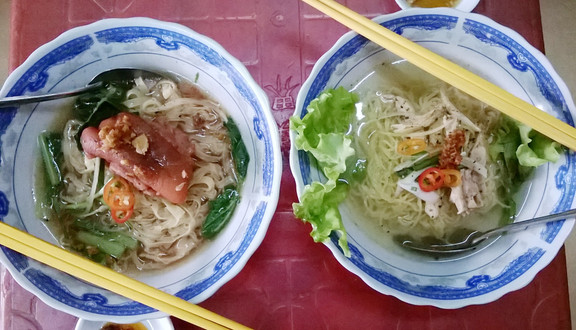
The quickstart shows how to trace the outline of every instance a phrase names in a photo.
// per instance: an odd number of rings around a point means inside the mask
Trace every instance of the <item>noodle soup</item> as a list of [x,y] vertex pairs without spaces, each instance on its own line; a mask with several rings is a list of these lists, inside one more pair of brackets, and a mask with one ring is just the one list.
[[[354,214],[358,225],[377,241],[390,241],[389,236],[406,234],[418,238],[426,237],[450,242],[450,236],[459,230],[485,230],[512,221],[522,200],[521,184],[530,176],[531,169],[521,175],[517,173],[510,173],[501,159],[492,159],[491,154],[491,143],[497,139],[495,133],[503,126],[504,116],[498,111],[490,107],[404,61],[399,61],[392,64],[383,64],[354,87],[353,91],[359,94],[361,102],[356,114],[357,121],[353,123],[351,131],[355,132],[353,146],[359,158],[366,158],[366,177],[360,182],[351,185],[345,204],[350,214]],[[451,186],[444,186],[428,191],[422,191],[421,178],[430,167],[438,167],[457,174],[460,181]],[[426,146],[414,153],[405,153],[398,150],[402,142],[422,141]],[[447,157],[447,146],[455,132],[461,134],[461,144]],[[442,157],[458,158],[457,163],[442,164]],[[419,168],[417,164],[431,162]]]
[[318,177],[305,187],[299,202],[294,204],[294,216],[312,224],[312,236],[317,241],[336,238],[345,256],[350,256],[347,240],[348,228],[343,220],[353,220],[367,232],[373,241],[389,246],[390,236],[401,242],[403,236],[434,242],[457,242],[472,231],[489,229],[513,221],[524,198],[525,182],[529,182],[536,167],[558,159],[561,151],[560,145],[537,132],[400,59],[392,57],[389,61],[362,63],[366,73],[353,83],[342,81],[340,87],[326,89],[311,101],[304,116],[291,118],[291,129],[296,132],[295,146],[309,153],[324,177]]
[[[430,236],[427,230],[414,227],[394,227],[386,222],[386,229],[380,226],[379,219],[386,220],[385,208],[378,220],[367,219],[362,208],[353,210],[348,199],[356,180],[350,180],[346,189],[337,189],[343,176],[349,173],[349,165],[359,164],[354,160],[375,155],[358,155],[354,146],[360,141],[354,141],[363,115],[358,106],[370,96],[375,99],[390,93],[391,86],[409,87],[420,86],[430,80],[407,67],[402,59],[354,32],[349,32],[342,37],[314,65],[298,96],[291,129],[290,167],[296,182],[298,201],[294,210],[296,217],[311,224],[310,237],[327,247],[341,265],[379,292],[416,305],[431,305],[444,308],[459,308],[464,306],[491,302],[529,282],[533,276],[552,260],[572,227],[572,222],[560,222],[534,227],[484,243],[475,251],[437,260],[432,256],[412,251],[392,241],[388,230],[404,230]],[[573,124],[573,103],[565,87],[547,61],[517,34],[480,16],[449,10],[413,10],[377,17],[374,21],[454,62],[564,121]],[[521,172],[507,187],[520,189],[512,195],[516,205],[518,219],[527,219],[570,209],[574,200],[571,185],[574,169],[573,155],[552,144],[547,145],[558,149],[554,158],[544,161],[532,174]],[[502,123],[487,139],[497,149],[503,146],[503,140],[517,123],[501,118]],[[345,94],[351,90],[357,96],[349,113]],[[503,214],[493,216],[477,217],[482,226],[487,219],[496,222]],[[329,150],[321,141],[342,141],[339,147],[332,144]],[[394,174],[380,180],[397,182],[402,178]],[[521,153],[531,148],[523,142],[515,150]],[[522,68],[510,56],[510,51],[522,59]],[[538,136],[526,127],[522,127],[533,141]],[[327,130],[328,123],[337,123],[338,130]],[[471,213],[461,220],[476,222]],[[331,107],[335,103],[341,106],[334,111],[328,111]],[[353,155],[343,163],[341,155]],[[398,71],[401,78],[387,76]],[[325,137],[316,138],[316,132],[323,133]],[[445,232],[458,229],[445,227]],[[390,159],[391,155],[378,155]]]
[[[38,217],[43,219],[63,247],[79,253],[119,271],[130,272],[138,270],[162,269],[184,258],[200,247],[206,238],[212,238],[230,218],[239,199],[239,193],[249,159],[236,127],[223,108],[195,85],[184,81],[137,79],[133,81],[111,84],[97,95],[82,96],[76,101],[74,115],[65,120],[63,129],[58,129],[59,123],[52,132],[45,132],[39,139],[43,153],[43,166],[38,170],[35,193]],[[76,114],[79,108],[96,105],[96,109],[87,120]],[[91,120],[97,112],[106,118],[94,124]]]

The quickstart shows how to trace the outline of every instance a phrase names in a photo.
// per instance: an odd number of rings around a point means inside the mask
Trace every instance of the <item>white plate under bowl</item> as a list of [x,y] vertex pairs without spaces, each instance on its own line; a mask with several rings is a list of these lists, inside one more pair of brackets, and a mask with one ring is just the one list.
[[[438,260],[406,251],[395,245],[381,246],[353,222],[354,216],[344,207],[340,207],[347,233],[352,257],[346,258],[338,247],[337,238],[325,243],[340,263],[376,290],[415,305],[431,305],[443,308],[458,308],[469,305],[489,303],[510,292],[524,287],[555,257],[573,227],[573,220],[532,228],[516,234],[502,237],[473,254]],[[533,47],[517,33],[481,15],[467,13],[452,9],[412,9],[374,18],[378,23],[459,64],[566,122],[574,126],[575,107],[567,88],[543,54]],[[325,89],[342,86],[349,90],[374,71],[375,66],[390,60],[391,53],[350,31],[337,41],[333,47],[319,59],[298,95],[295,116],[303,117],[309,103]],[[576,158],[572,152],[567,152],[558,162],[538,168],[532,180],[522,188],[527,197],[519,206],[518,219],[523,220],[572,208],[576,191]],[[297,150],[292,142],[290,165],[297,184],[297,191],[300,197],[306,184],[323,179],[321,172],[314,166],[306,153]],[[294,131],[290,138],[294,142]]]
[[[266,96],[243,65],[212,39],[197,33],[182,25],[145,18],[124,19],[107,19],[70,30],[33,52],[29,58],[9,76],[0,92],[0,96],[10,96],[64,91],[86,85],[97,74],[110,69],[130,67],[177,74],[198,84],[220,102],[237,124],[250,156],[248,172],[240,193],[242,198],[226,228],[213,240],[207,242],[191,256],[161,271],[142,274],[136,279],[196,304],[205,300],[240,271],[262,241],[277,206],[282,168],[278,131]],[[36,164],[39,157],[36,139],[40,132],[49,128],[63,107],[70,107],[72,100],[66,99],[0,110],[0,149],[2,160],[0,167],[0,220],[54,244],[58,242],[35,215],[32,192]],[[129,323],[166,316],[153,308],[127,299],[46,266],[1,246],[0,259],[18,283],[52,307],[84,319]]]

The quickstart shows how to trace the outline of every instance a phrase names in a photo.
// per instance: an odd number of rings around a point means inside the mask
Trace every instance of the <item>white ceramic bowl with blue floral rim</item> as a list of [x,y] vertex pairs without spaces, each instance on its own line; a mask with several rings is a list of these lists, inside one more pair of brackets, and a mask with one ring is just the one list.
[[[11,96],[65,91],[85,85],[100,72],[116,68],[137,68],[160,72],[172,72],[192,81],[199,75],[198,84],[217,98],[237,124],[250,155],[250,163],[245,181],[240,192],[242,197],[229,224],[214,240],[208,242],[192,256],[162,272],[139,276],[139,280],[193,303],[198,303],[208,298],[241,270],[263,239],[277,205],[282,167],[278,132],[265,94],[253,79],[244,65],[213,40],[181,25],[143,18],[104,20],[70,30],[34,51],[27,60],[10,75],[1,90],[0,96]],[[35,216],[32,192],[37,155],[36,138],[58,115],[59,107],[70,106],[70,100],[61,100],[4,109],[0,113],[0,129],[2,162],[0,166],[0,220],[45,240],[57,244],[56,240]],[[44,265],[11,250],[1,246],[0,259],[18,283],[51,306],[83,319],[129,323],[166,316],[162,312],[107,291]]]
[[[347,231],[351,257],[345,257],[334,238],[325,244],[341,264],[376,290],[415,305],[430,305],[449,309],[492,302],[507,293],[524,287],[555,257],[573,227],[573,219],[542,226],[532,227],[522,232],[501,237],[472,253],[448,258],[437,259],[407,251],[394,244],[381,246],[354,222],[354,214],[341,205],[344,225]],[[378,23],[459,64],[566,122],[574,126],[575,107],[567,87],[542,53],[533,47],[517,33],[481,15],[467,13],[452,9],[412,9],[374,18]],[[298,95],[295,115],[301,117],[306,113],[306,106],[325,89],[342,86],[349,90],[372,71],[375,66],[390,60],[390,53],[352,32],[348,32],[333,47],[319,59]],[[519,206],[518,220],[522,220],[567,210],[573,207],[576,190],[576,158],[572,152],[567,152],[558,162],[538,168],[532,180],[522,187],[527,197]],[[298,151],[292,142],[290,165],[297,184],[297,193],[301,195],[305,185],[324,178],[304,152]]]

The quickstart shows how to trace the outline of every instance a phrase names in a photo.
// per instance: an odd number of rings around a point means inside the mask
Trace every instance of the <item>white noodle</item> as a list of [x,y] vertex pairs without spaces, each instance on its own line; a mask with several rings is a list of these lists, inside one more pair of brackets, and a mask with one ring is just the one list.
[[[226,186],[236,183],[235,169],[231,157],[230,144],[225,123],[227,115],[218,103],[208,99],[186,98],[181,96],[177,86],[173,81],[162,80],[150,89],[145,81],[137,78],[135,87],[128,91],[125,103],[130,112],[136,113],[144,118],[164,118],[168,124],[178,128],[189,134],[189,142],[195,145],[195,168],[188,189],[186,203],[179,205],[175,205],[163,199],[136,192],[136,200],[134,213],[129,221],[132,235],[141,242],[141,248],[119,261],[116,266],[119,271],[133,268],[144,269],[162,268],[186,256],[203,241],[198,231],[209,210],[209,201],[215,198]],[[67,123],[63,146],[66,187],[61,197],[64,202],[69,204],[91,201],[98,196],[92,183],[98,176],[99,160],[87,159],[78,148],[74,136],[78,129],[79,123],[72,120]],[[98,209],[87,211],[83,216],[102,213],[102,205]],[[110,226],[109,215],[105,214],[99,221]],[[107,170],[105,179],[109,180],[113,175]],[[72,244],[64,238],[64,245]]]

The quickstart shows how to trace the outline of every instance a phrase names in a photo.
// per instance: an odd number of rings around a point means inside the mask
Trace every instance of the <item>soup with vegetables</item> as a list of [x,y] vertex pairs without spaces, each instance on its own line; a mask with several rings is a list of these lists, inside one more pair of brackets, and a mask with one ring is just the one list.
[[204,240],[214,238],[229,221],[240,198],[239,191],[246,174],[249,157],[237,127],[222,107],[193,84],[165,79],[146,79],[138,78],[133,81],[111,82],[95,93],[81,96],[76,100],[72,116],[66,120],[63,129],[44,132],[38,137],[42,158],[42,170],[38,171],[35,193],[38,217],[44,220],[63,246],[120,271],[155,269],[162,268],[184,258],[201,245]]
[[326,90],[308,106],[305,116],[291,119],[292,128],[296,133],[295,143],[297,147],[310,153],[327,179],[323,182],[313,182],[306,186],[299,202],[294,205],[295,216],[313,224],[312,235],[316,241],[325,241],[333,231],[338,233],[340,245],[347,255],[346,231],[341,219],[339,207],[345,205],[361,227],[373,232],[370,236],[383,241],[389,241],[390,234],[409,234],[414,237],[430,237],[440,240],[449,240],[449,236],[459,229],[486,229],[512,220],[517,211],[515,198],[523,182],[530,178],[531,171],[539,165],[559,159],[560,145],[477,100],[425,73],[408,63],[400,61],[393,65],[384,64],[378,67],[349,92],[343,88]]

